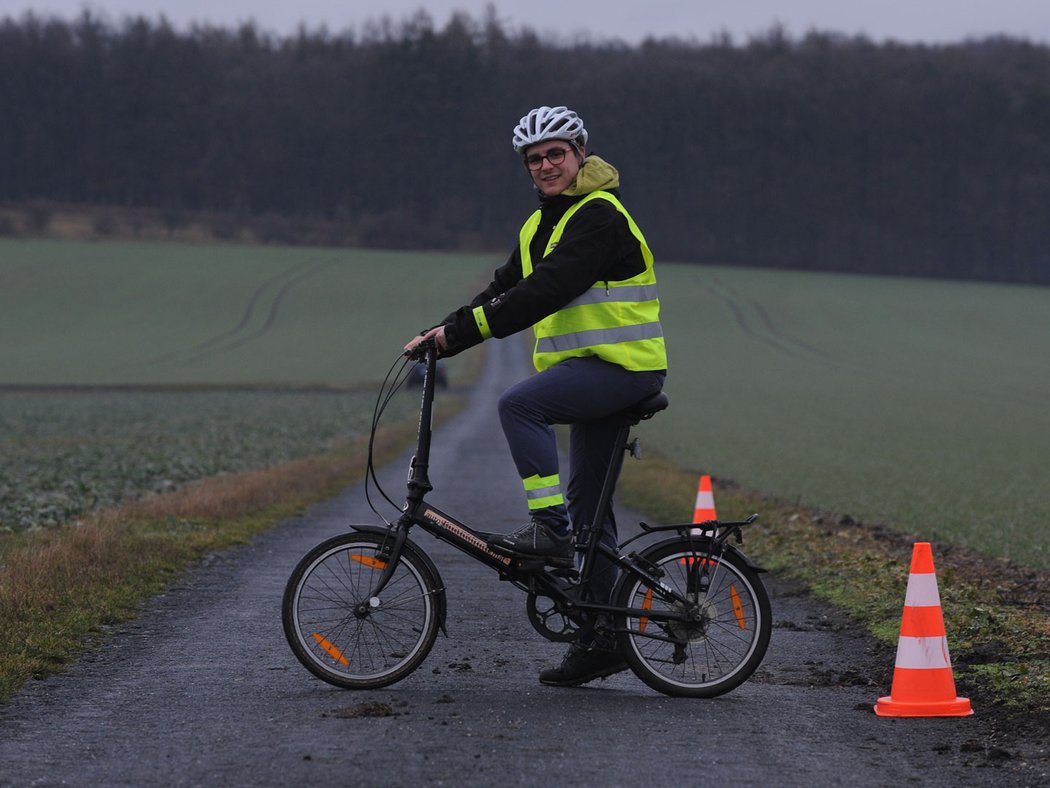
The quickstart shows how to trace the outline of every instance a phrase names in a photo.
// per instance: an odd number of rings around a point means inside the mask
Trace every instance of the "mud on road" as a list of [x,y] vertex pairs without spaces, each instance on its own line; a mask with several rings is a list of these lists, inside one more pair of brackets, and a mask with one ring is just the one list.
[[[280,604],[284,583],[298,559],[320,540],[345,530],[349,522],[376,522],[358,485],[244,546],[212,557],[151,603],[140,620],[116,628],[105,644],[63,675],[32,684],[0,711],[0,785],[237,785],[270,786],[311,783],[377,785],[698,784],[857,785],[1034,785],[1049,778],[1044,741],[1004,740],[981,708],[969,719],[878,719],[870,710],[877,697],[888,693],[893,654],[855,631],[835,613],[773,578],[769,579],[775,626],[766,660],[752,679],[730,694],[714,700],[673,699],[655,693],[627,672],[579,689],[549,688],[537,683],[537,671],[558,661],[565,647],[545,641],[529,627],[521,592],[423,532],[412,536],[434,557],[448,590],[448,638],[441,637],[420,670],[383,691],[355,692],[336,689],[312,677],[294,660],[281,631]],[[437,433],[431,470],[434,504],[483,530],[509,530],[520,525],[520,485],[498,428],[493,404],[499,391],[525,373],[527,361],[517,342],[494,342],[471,404]],[[392,498],[403,490],[407,455],[380,474]],[[640,519],[620,512],[622,526]]]

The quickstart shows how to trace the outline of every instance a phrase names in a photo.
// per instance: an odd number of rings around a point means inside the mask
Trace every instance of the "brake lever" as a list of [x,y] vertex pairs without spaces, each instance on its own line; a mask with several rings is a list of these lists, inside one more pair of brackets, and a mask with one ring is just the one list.
[[435,339],[431,338],[422,341],[411,350],[407,350],[403,351],[402,355],[413,361],[424,361],[428,352],[431,351],[437,352],[437,348]]

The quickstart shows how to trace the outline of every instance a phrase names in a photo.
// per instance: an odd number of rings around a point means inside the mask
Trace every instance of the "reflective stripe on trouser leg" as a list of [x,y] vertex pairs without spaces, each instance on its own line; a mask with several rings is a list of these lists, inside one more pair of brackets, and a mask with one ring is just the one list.
[[564,505],[564,499],[560,485],[560,480],[558,474],[544,477],[535,474],[522,480],[528,504],[529,511],[543,508]]

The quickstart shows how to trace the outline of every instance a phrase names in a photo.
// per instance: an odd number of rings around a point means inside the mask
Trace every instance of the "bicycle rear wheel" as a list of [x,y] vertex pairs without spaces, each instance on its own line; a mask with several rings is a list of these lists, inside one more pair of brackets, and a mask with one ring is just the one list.
[[704,553],[697,545],[686,540],[658,543],[641,554],[658,570],[654,574],[686,602],[674,601],[634,572],[622,578],[616,599],[619,606],[639,610],[686,612],[689,621],[662,621],[646,616],[621,615],[620,645],[626,661],[639,678],[654,689],[668,695],[707,698],[723,694],[742,684],[760,664],[768,645],[772,626],[769,598],[755,571],[734,551],[715,556]]
[[343,688],[372,689],[395,683],[414,671],[426,657],[434,643],[439,627],[444,593],[431,565],[417,549],[407,542],[391,580],[378,596],[373,591],[387,563],[381,553],[385,536],[355,533],[333,537],[314,548],[298,564],[287,583],[282,606],[282,624],[293,653],[309,671],[326,682]]

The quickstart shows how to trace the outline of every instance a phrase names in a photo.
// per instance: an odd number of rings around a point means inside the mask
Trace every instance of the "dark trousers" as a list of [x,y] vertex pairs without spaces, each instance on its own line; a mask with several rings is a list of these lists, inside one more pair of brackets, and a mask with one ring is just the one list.
[[[592,522],[621,422],[613,416],[636,402],[661,390],[665,376],[663,372],[633,372],[595,357],[568,359],[514,385],[503,394],[499,403],[499,416],[515,463],[522,480],[536,474],[543,478],[559,473],[557,442],[552,424],[570,424],[569,475],[564,491],[571,527],[575,531]],[[617,578],[616,565],[599,555],[590,592],[596,601],[607,601]],[[601,541],[613,549],[617,543],[616,523],[611,504],[604,522],[599,525]]]

